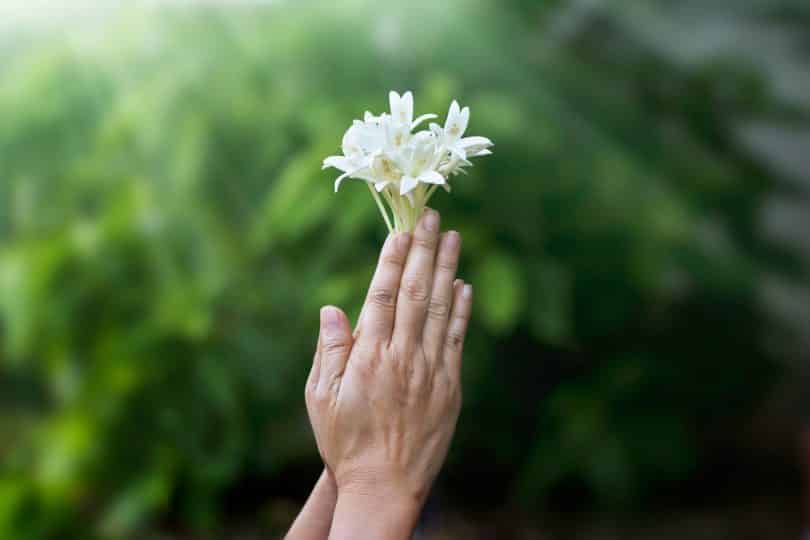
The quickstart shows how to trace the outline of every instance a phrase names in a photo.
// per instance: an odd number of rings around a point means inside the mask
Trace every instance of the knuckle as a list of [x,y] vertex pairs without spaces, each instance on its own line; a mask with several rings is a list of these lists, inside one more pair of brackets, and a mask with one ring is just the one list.
[[336,396],[339,390],[341,382],[341,377],[337,375],[334,376],[329,379],[328,395],[332,396]]
[[327,389],[324,385],[320,384],[313,392],[311,399],[312,399],[313,403],[322,403],[328,400],[328,393]]
[[447,345],[450,350],[456,352],[461,351],[463,347],[464,341],[464,334],[456,330],[448,331],[447,338]]
[[409,345],[400,345],[391,343],[393,344],[389,349],[388,354],[388,362],[399,374],[403,374],[412,365],[413,351]]
[[450,308],[449,302],[444,299],[439,299],[433,298],[430,302],[427,310],[430,317],[443,320],[447,318],[449,314]]
[[356,363],[354,367],[354,371],[363,379],[367,381],[375,377],[376,371],[374,362],[368,361],[362,361]]
[[349,347],[348,343],[341,340],[325,340],[322,345],[325,353],[330,356],[345,353]]
[[455,272],[457,268],[457,259],[449,257],[439,257],[436,264],[438,270],[449,272]]
[[393,290],[386,288],[374,288],[369,293],[369,299],[372,304],[381,308],[392,310],[395,306],[395,296]]
[[368,351],[363,351],[362,353],[357,355],[357,359],[353,361],[353,369],[359,373],[361,377],[368,378],[373,378],[377,371],[380,359],[378,355]]
[[430,387],[431,380],[431,375],[428,370],[423,367],[418,369],[416,366],[413,366],[407,375],[413,392],[418,395],[426,395]]
[[389,253],[382,256],[381,261],[382,264],[387,266],[402,267],[404,264],[404,259],[401,255],[393,253]]
[[404,381],[410,382],[412,384],[418,384],[421,380],[417,377],[418,371],[413,361],[404,361],[399,364],[400,371]]
[[408,278],[403,285],[404,294],[408,300],[421,303],[427,301],[429,294],[425,280],[418,278]]
[[437,243],[438,239],[435,234],[421,234],[415,236],[413,240],[414,246],[425,249],[432,250],[436,248]]

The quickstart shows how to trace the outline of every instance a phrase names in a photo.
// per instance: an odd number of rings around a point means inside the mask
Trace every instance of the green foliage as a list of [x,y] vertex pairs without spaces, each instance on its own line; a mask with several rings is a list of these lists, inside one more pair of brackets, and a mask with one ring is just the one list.
[[[461,274],[476,286],[478,304],[465,361],[465,407],[452,466],[475,469],[482,456],[508,466],[508,494],[533,505],[571,476],[581,479],[604,503],[633,502],[660,483],[686,476],[698,463],[700,425],[739,418],[765,386],[775,367],[760,347],[763,323],[756,304],[757,287],[768,261],[756,236],[756,207],[772,183],[709,128],[728,121],[703,89],[665,96],[640,66],[662,54],[638,50],[630,67],[604,58],[585,41],[562,47],[541,39],[561,3],[450,1],[370,8],[371,2],[326,3],[292,2],[259,9],[133,12],[100,28],[9,45],[0,76],[0,538],[141,537],[166,518],[214,538],[223,523],[223,497],[246,478],[274,479],[291,464],[318,462],[301,397],[322,303],[335,303],[357,314],[385,230],[365,187],[349,180],[338,195],[332,193],[333,174],[320,171],[321,158],[335,151],[343,127],[367,107],[380,112],[389,89],[414,89],[420,114],[457,98],[472,108],[471,131],[494,139],[494,154],[457,182],[452,196],[436,195],[444,226],[461,231],[465,244]],[[583,353],[586,374],[556,380],[547,400],[534,389],[549,383],[543,352],[548,344]],[[666,75],[672,84],[690,81],[688,73]],[[694,108],[708,115],[693,122]]]

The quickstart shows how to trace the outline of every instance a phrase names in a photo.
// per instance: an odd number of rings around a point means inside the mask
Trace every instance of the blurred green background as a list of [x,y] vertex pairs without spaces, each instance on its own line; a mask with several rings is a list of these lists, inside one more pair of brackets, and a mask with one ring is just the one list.
[[414,90],[417,113],[440,112],[455,98],[472,109],[469,133],[493,138],[496,152],[432,201],[447,226],[465,237],[460,275],[476,286],[477,302],[464,365],[465,402],[454,445],[426,516],[426,538],[732,538],[791,538],[799,532],[798,469],[794,446],[810,328],[810,242],[810,4],[803,0],[598,1],[527,0],[192,2],[34,2],[0,6],[0,539],[79,538],[269,538],[283,533],[321,469],[305,411],[302,391],[317,334],[318,307],[329,302],[356,316],[386,230],[366,189],[358,181],[333,194],[334,171],[319,170],[353,117],[387,109],[387,90]]

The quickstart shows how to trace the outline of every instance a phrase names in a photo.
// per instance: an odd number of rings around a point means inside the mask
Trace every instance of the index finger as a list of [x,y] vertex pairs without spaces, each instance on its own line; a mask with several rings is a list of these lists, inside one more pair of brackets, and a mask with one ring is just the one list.
[[401,277],[411,242],[411,233],[400,233],[395,235],[389,235],[381,251],[378,264],[371,282],[363,308],[357,330],[358,340],[367,337],[377,340],[389,340],[393,331],[396,303]]

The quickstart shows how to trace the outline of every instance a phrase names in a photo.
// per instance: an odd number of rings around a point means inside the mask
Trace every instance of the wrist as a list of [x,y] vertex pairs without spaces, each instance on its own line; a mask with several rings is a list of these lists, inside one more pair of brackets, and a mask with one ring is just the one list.
[[356,468],[348,471],[344,470],[334,476],[335,483],[338,491],[338,496],[343,495],[359,499],[364,497],[377,498],[386,503],[396,503],[401,506],[414,507],[419,511],[427,497],[429,487],[414,482],[414,478],[406,474],[398,474],[392,471],[372,468]]
[[370,492],[365,489],[339,489],[330,539],[356,538],[377,539],[409,539],[418,521],[422,505],[413,498],[393,491],[379,492]]

